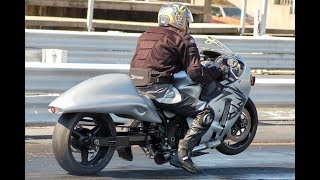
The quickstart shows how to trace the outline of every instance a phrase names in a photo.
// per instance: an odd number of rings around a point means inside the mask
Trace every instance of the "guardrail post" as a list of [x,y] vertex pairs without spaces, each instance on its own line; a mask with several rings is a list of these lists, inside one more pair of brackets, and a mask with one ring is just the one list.
[[266,22],[267,14],[268,4],[268,0],[262,0],[262,5],[261,20],[260,31],[260,35],[264,35],[266,32]]
[[205,23],[209,23],[211,18],[211,0],[204,0],[204,5],[203,3],[204,7],[204,11],[203,22]]
[[291,7],[292,5],[292,14],[295,14],[295,0],[293,0],[292,3]]
[[42,63],[67,63],[67,50],[55,49],[42,49]]
[[93,12],[94,8],[94,0],[88,0],[87,16],[87,22],[86,20],[87,28],[87,29],[89,32],[94,30],[92,27]]
[[242,36],[245,32],[245,28],[246,12],[247,0],[242,0],[242,4],[241,15],[241,19],[240,23],[241,31],[240,35]]
[[259,36],[260,34],[260,19],[259,21],[260,17],[260,11],[258,8],[255,12],[254,21],[253,36]]

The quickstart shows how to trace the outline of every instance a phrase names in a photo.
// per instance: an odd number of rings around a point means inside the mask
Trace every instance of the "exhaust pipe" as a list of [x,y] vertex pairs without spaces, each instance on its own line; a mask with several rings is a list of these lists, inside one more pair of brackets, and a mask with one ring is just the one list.
[[158,165],[161,165],[168,162],[170,159],[171,158],[171,154],[169,153],[161,154],[163,153],[157,153],[154,158],[154,162]]

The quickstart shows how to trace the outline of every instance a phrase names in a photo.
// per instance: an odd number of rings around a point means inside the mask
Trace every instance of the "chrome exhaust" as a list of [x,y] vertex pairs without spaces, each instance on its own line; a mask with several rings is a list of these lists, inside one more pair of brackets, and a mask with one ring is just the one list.
[[166,154],[161,153],[157,153],[154,158],[154,162],[158,165],[161,165],[165,163],[169,162],[170,158],[171,158],[171,154],[169,153],[164,153]]

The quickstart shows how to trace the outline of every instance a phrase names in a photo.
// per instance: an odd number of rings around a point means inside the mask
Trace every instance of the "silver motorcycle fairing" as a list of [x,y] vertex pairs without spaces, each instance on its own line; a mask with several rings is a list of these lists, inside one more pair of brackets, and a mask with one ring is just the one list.
[[160,123],[162,122],[159,116],[155,110],[153,104],[147,101],[151,101],[150,99],[141,97],[138,93],[134,84],[129,76],[125,74],[104,74],[91,78],[80,83],[70,89],[61,95],[59,97],[49,104],[49,107],[54,107],[62,109],[63,113],[83,112],[96,113],[106,113],[121,114],[128,115],[139,120]]
[[[251,90],[251,86],[250,81],[251,71],[248,66],[244,66],[244,71],[242,75],[236,79],[230,78],[220,82],[224,87],[221,94],[214,98],[208,103],[210,107],[214,110],[215,115],[214,120],[210,128],[205,135],[201,138],[201,143],[210,142],[211,138],[222,140],[224,136],[230,129],[234,124],[240,115],[242,110],[245,105],[248,98]],[[222,125],[225,125],[221,127],[221,123],[221,122],[226,121]],[[212,137],[214,132],[216,132],[216,136]],[[228,107],[228,103],[230,104]],[[225,117],[224,115],[225,112]]]
[[[238,59],[239,62],[243,64],[244,68],[243,72],[240,77],[231,76],[227,79],[220,82],[223,87],[221,94],[220,94],[209,101],[208,104],[214,111],[215,115],[214,121],[209,129],[203,136],[200,143],[206,143],[212,141],[211,138],[222,140],[226,132],[230,130],[230,129],[238,118],[242,110],[245,105],[250,93],[251,89],[250,79],[251,71],[249,67],[242,63],[242,59]],[[174,76],[175,77],[174,84],[179,90],[197,98],[199,98],[202,87],[198,84],[194,83],[185,73],[180,73]],[[225,126],[221,126],[222,116],[225,111],[225,123],[222,124]],[[188,117],[187,120],[190,128],[193,118]],[[212,138],[213,132],[216,132],[216,136]],[[228,102],[230,105],[226,106]],[[213,93],[214,89],[211,90]],[[211,87],[215,87],[215,85]]]

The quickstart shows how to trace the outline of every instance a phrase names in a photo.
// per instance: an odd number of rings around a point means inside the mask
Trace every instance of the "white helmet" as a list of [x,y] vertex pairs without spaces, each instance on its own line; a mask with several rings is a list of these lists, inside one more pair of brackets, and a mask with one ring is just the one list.
[[193,17],[191,11],[184,5],[180,3],[174,2],[172,3],[168,3],[163,5],[159,11],[158,16],[158,20],[159,26],[168,26],[168,24],[183,30],[189,33],[189,23],[193,22]]

